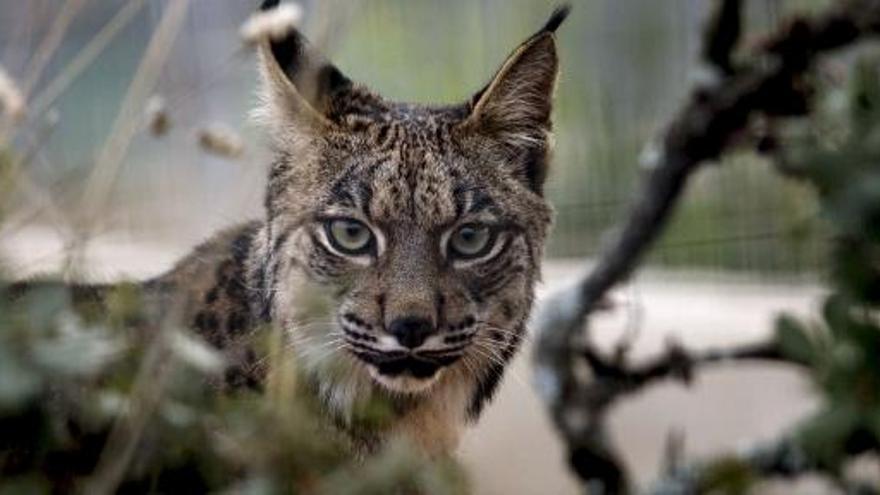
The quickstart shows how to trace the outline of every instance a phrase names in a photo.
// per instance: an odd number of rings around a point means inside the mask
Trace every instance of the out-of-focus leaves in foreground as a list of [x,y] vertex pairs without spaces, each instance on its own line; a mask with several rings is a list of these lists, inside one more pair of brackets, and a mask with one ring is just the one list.
[[[832,233],[829,268],[830,290],[817,321],[804,321],[784,314],[776,322],[776,337],[781,350],[788,359],[803,364],[820,398],[819,409],[794,428],[791,437],[797,459],[790,459],[792,465],[808,464],[842,482],[847,476],[847,464],[862,453],[880,452],[880,283],[880,56],[862,55],[854,65],[847,86],[820,83],[814,112],[809,120],[786,123],[777,153],[780,170],[807,183],[818,193],[822,215]],[[728,460],[720,460],[702,485],[708,489],[723,489],[730,493],[744,493],[758,479],[746,464]]]
[[[394,443],[365,459],[355,459],[308,398],[295,393],[296,379],[278,380],[272,387],[290,386],[294,390],[283,393],[220,393],[211,386],[224,366],[222,357],[195,336],[148,313],[136,286],[124,285],[111,289],[101,310],[59,283],[32,284],[25,292],[15,285],[0,281],[0,493],[75,493],[96,485],[118,493],[342,493],[365,494],[406,493],[454,494],[466,491],[463,475],[452,461],[427,460],[403,443]],[[378,421],[385,410],[380,405],[365,407],[365,421]],[[114,452],[115,435],[132,443],[132,453]],[[0,178],[11,157],[0,152]],[[121,477],[106,476],[122,463]],[[272,339],[265,339],[270,356],[280,354],[271,350]]]

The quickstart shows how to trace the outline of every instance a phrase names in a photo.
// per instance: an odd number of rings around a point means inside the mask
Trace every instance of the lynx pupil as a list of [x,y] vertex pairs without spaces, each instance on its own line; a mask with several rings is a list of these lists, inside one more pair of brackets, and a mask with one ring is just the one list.
[[457,230],[453,235],[451,239],[451,247],[454,254],[465,258],[474,257],[482,254],[489,245],[490,237],[491,232],[487,226],[473,225],[465,225]]
[[330,221],[328,229],[331,239],[338,249],[348,254],[362,254],[369,246],[372,239],[372,235],[369,229],[362,223],[356,220],[350,219],[337,219]]

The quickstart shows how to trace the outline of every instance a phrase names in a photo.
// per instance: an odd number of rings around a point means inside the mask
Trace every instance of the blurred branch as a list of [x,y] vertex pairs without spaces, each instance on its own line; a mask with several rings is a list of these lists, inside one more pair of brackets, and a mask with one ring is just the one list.
[[679,344],[670,344],[662,355],[637,366],[629,366],[626,361],[626,354],[620,353],[612,358],[605,357],[592,346],[587,346],[582,354],[594,374],[595,385],[596,389],[605,389],[600,402],[602,407],[606,407],[618,397],[630,394],[655,381],[669,378],[673,378],[688,384],[692,381],[693,375],[698,367],[711,364],[723,364],[736,361],[750,360],[789,361],[782,356],[775,340],[738,347],[711,350],[702,352],[690,352]]
[[705,60],[711,63],[726,75],[730,75],[735,72],[732,63],[732,54],[741,34],[741,12],[742,4],[741,0],[724,1],[716,13],[716,19],[709,23],[710,32],[706,34],[707,41],[704,56]]
[[700,367],[746,361],[777,361],[789,363],[782,355],[775,340],[736,347],[695,352],[676,344],[670,344],[663,354],[638,365],[628,364],[626,349],[621,350],[610,357],[605,356],[589,343],[579,350],[579,354],[591,371],[588,381],[580,385],[576,407],[566,407],[563,412],[567,424],[577,425],[582,436],[577,443],[569,443],[571,467],[590,485],[595,484],[597,491],[604,493],[625,493],[627,481],[625,470],[609,440],[606,420],[608,413],[618,400],[634,394],[658,381],[673,379],[689,385]]
[[[537,386],[548,404],[557,427],[569,446],[572,465],[587,485],[605,493],[626,491],[625,474],[608,441],[602,414],[604,407],[597,409],[595,396],[598,389],[613,399],[633,391],[630,381],[609,379],[605,363],[576,345],[589,316],[610,289],[630,275],[668,221],[690,176],[703,164],[718,158],[731,147],[753,117],[802,115],[808,112],[809,89],[803,78],[818,55],[855,43],[863,37],[874,36],[880,31],[880,0],[845,1],[815,19],[797,19],[767,39],[756,52],[735,67],[730,62],[739,32],[739,0],[723,0],[707,33],[707,62],[715,72],[715,80],[694,89],[688,102],[668,126],[662,141],[646,158],[647,174],[642,191],[621,230],[603,252],[593,270],[572,288],[554,295],[545,301],[536,316],[537,342],[535,353]],[[660,363],[653,373],[642,372],[642,386],[655,373],[672,371],[671,360],[665,365]],[[599,382],[607,383],[592,383],[576,370],[586,364]],[[703,362],[691,359],[688,369]],[[621,372],[612,367],[612,374]]]

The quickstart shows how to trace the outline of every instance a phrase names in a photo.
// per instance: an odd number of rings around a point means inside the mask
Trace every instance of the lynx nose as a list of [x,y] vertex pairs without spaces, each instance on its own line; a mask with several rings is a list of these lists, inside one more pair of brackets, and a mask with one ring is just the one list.
[[403,317],[395,320],[391,323],[388,330],[391,335],[395,337],[398,342],[405,347],[412,349],[419,347],[434,331],[433,325],[430,320],[419,317]]

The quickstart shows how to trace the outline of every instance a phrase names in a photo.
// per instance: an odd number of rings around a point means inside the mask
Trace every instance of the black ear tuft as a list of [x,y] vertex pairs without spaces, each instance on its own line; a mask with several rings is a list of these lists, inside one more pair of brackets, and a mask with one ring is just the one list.
[[[355,84],[330,62],[296,29],[292,28],[282,36],[268,37],[259,44],[261,71],[263,76],[266,116],[276,122],[286,121],[284,125],[314,124],[319,121],[324,124],[343,124],[346,116],[357,113],[367,113],[382,105],[381,99]],[[266,0],[262,5],[271,9],[286,5],[276,0]],[[296,118],[309,118],[307,122],[302,120],[295,122]],[[313,120],[317,115],[318,121]]]
[[282,70],[290,77],[299,73],[306,59],[306,52],[305,41],[300,33],[296,31],[292,31],[282,39],[270,42],[272,53]]
[[541,194],[542,186],[547,174],[548,158],[551,143],[553,95],[557,79],[559,62],[554,32],[570,13],[570,6],[566,5],[556,9],[544,27],[517,47],[507,59],[488,85],[481,90],[470,102],[470,114],[463,124],[472,131],[492,138],[513,156],[519,157],[507,165],[513,168],[512,173],[536,193]]
[[264,0],[261,6],[260,5],[260,10],[264,11],[272,9],[276,7],[280,4],[280,0]]
[[571,4],[565,4],[556,8],[547,22],[540,32],[555,32],[568,16],[571,10]]
[[317,77],[319,89],[328,95],[332,95],[341,91],[350,90],[353,85],[352,81],[341,72],[338,68],[331,64],[328,64],[319,70]]
[[332,110],[334,97],[347,90],[351,90],[353,83],[340,70],[326,60],[312,48],[306,39],[297,31],[291,31],[285,38],[270,43],[271,51],[279,66],[289,79],[314,108],[326,114]]

